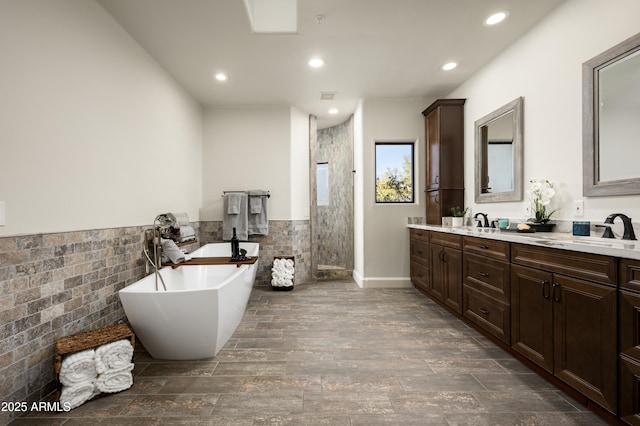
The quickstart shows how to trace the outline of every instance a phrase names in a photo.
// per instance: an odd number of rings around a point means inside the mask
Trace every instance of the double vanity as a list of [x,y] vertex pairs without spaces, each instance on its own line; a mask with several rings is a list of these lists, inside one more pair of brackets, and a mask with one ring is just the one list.
[[533,369],[607,419],[634,425],[640,425],[640,242],[575,236],[562,233],[523,233],[487,228],[450,228],[437,225],[409,225],[411,253],[411,281],[416,288],[482,332]]

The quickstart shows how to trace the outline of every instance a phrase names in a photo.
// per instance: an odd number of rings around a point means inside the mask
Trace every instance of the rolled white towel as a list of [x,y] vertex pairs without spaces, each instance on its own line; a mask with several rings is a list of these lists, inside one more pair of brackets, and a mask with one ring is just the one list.
[[59,400],[62,406],[71,408],[75,408],[97,395],[95,384],[93,380],[93,381],[76,384],[72,386],[63,386],[61,392]]
[[104,373],[111,369],[119,369],[128,366],[131,362],[133,355],[133,347],[128,339],[124,339],[118,341],[106,344],[99,347],[95,350],[95,356],[96,370],[98,374]]
[[180,263],[185,261],[185,255],[175,243],[173,240],[166,239],[162,239],[161,245],[163,252],[163,256],[166,256],[171,262],[175,264]]
[[106,393],[113,393],[125,390],[131,387],[133,383],[133,377],[131,372],[135,365],[131,363],[128,365],[118,369],[111,369],[99,375],[96,382],[97,389]]
[[76,384],[83,384],[95,380],[97,374],[95,360],[95,351],[91,349],[72,354],[65,357],[62,362],[59,375],[59,379],[62,384],[68,386],[72,386]]

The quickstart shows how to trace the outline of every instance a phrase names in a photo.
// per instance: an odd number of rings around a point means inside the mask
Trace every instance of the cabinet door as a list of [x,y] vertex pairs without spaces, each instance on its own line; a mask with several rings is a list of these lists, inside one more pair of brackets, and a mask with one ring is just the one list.
[[613,413],[617,412],[617,364],[618,356],[616,347],[617,343],[617,315],[616,306],[617,292],[615,288],[561,275],[554,275],[551,297],[554,303],[554,374],[559,378],[604,408]]
[[640,294],[620,290],[619,302],[620,370],[619,394],[620,404],[619,417],[630,425],[640,425]]
[[429,285],[429,294],[435,299],[441,302],[444,302],[445,296],[443,277],[443,273],[444,265],[442,261],[444,254],[444,247],[439,245],[431,244],[429,245],[430,263],[430,277],[428,285]]
[[445,304],[457,313],[462,314],[462,254],[461,250],[445,247],[443,248],[444,254],[442,262],[443,264],[443,276],[445,296]]
[[553,373],[553,306],[551,298],[552,273],[516,265],[511,265],[511,340],[513,349],[549,372]]
[[428,191],[427,194],[427,224],[434,224],[439,225],[442,223],[442,219],[441,196],[440,191]]
[[436,108],[425,117],[426,129],[425,127],[427,143],[427,190],[434,190],[439,188],[439,168],[440,146],[440,108]]

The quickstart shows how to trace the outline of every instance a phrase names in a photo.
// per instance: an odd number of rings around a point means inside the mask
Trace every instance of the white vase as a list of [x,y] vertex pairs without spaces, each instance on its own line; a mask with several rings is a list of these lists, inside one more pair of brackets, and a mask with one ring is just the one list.
[[452,217],[452,227],[462,227],[464,224],[464,217]]

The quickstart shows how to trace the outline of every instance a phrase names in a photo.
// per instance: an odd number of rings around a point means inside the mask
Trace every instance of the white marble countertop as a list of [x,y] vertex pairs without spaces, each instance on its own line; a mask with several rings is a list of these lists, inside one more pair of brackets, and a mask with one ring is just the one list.
[[408,224],[407,228],[423,229],[467,236],[471,236],[497,240],[559,249],[631,259],[640,260],[640,240],[633,241],[595,237],[575,236],[571,233],[553,232],[545,232],[523,233],[512,230],[508,231],[490,228],[466,227],[453,228],[436,225]]

